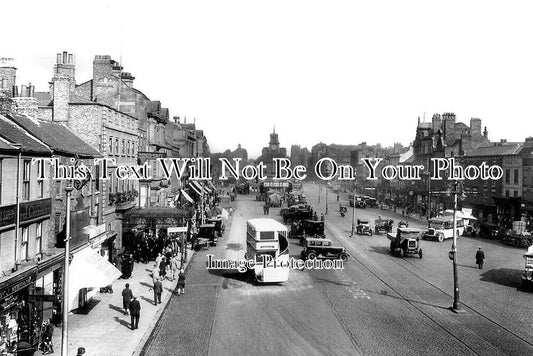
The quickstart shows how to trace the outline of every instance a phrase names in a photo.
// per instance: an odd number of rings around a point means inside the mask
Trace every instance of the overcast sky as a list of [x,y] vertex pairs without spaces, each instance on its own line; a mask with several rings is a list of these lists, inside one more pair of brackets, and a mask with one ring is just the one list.
[[91,78],[94,54],[109,54],[136,77],[134,85],[152,100],[160,100],[173,116],[196,118],[197,127],[205,131],[212,153],[235,148],[239,142],[254,158],[267,143],[274,124],[283,147],[296,143],[309,148],[316,143],[356,144],[363,141],[388,145],[398,141],[406,145],[413,140],[418,116],[430,120],[433,113],[455,112],[458,120],[468,123],[471,117],[480,117],[492,140],[522,141],[533,134],[533,2],[529,1],[372,1],[254,0],[172,1],[26,1],[3,2],[1,19],[3,34],[0,43],[0,57],[14,57],[18,68],[18,84],[33,83],[38,91],[47,90],[57,53],[66,50],[76,56],[76,79],[79,84]]

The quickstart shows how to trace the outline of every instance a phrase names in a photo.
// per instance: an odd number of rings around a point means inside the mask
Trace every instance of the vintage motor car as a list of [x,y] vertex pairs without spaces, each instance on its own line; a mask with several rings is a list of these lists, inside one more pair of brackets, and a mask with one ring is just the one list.
[[530,289],[533,285],[533,246],[530,246],[527,251],[523,256],[525,261],[525,266],[524,271],[522,275],[522,287],[525,289]]
[[480,237],[490,239],[500,239],[501,235],[501,229],[498,225],[491,223],[482,223],[480,226],[479,235]]
[[208,248],[209,245],[216,246],[218,240],[215,229],[215,224],[204,224],[199,226],[197,235],[193,241],[193,249],[197,251],[203,248]]
[[382,219],[381,217],[375,220],[375,234],[378,235],[382,231],[389,233],[392,231],[394,221],[391,219]]
[[347,212],[347,208],[346,205],[341,204],[339,208],[341,217],[344,217],[345,216]]
[[391,241],[390,244],[390,251],[395,255],[402,257],[409,254],[413,254],[418,255],[421,259],[423,254],[419,244],[419,241],[422,230],[413,228],[397,228],[396,234],[390,233],[387,234],[387,238]]
[[222,217],[214,217],[212,218],[207,218],[206,220],[206,224],[213,224],[214,226],[215,233],[219,236],[217,237],[222,237],[223,234],[225,230],[225,225],[224,225]]
[[325,238],[325,225],[324,221],[317,221],[310,219],[306,219],[298,222],[302,230],[302,234],[299,236],[296,236],[300,238],[300,243],[303,247],[305,240],[305,238],[309,237],[318,238]]
[[367,204],[363,197],[359,196],[355,196],[355,202],[353,194],[350,194],[349,197],[349,201],[350,207],[353,207],[355,203],[355,207],[360,208],[366,208]]
[[310,205],[306,204],[295,205],[291,206],[287,209],[282,211],[283,215],[282,216],[285,224],[290,223],[293,221],[296,221],[308,219],[312,219],[313,215],[313,210]]
[[330,239],[310,238],[306,238],[304,244],[304,248],[301,254],[302,259],[307,260],[305,259],[326,258],[340,259],[346,262],[348,255],[344,247],[340,247],[332,246],[332,243]]
[[356,233],[359,235],[367,235],[372,236],[373,234],[373,232],[371,227],[369,221],[357,219]]

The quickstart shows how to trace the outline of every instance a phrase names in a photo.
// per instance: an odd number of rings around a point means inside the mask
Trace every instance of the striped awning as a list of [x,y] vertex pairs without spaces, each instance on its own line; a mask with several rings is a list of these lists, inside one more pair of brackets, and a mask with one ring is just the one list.
[[189,187],[195,191],[198,195],[202,195],[202,186],[198,182],[193,180],[189,180]]
[[178,194],[177,193],[174,199],[174,202],[178,201],[179,197],[182,196],[193,205],[194,201],[182,188]]

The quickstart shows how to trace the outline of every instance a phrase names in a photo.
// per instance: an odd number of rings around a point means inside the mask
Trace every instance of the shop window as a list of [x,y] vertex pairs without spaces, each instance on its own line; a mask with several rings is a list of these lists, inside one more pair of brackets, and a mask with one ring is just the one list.
[[28,245],[29,235],[29,231],[28,227],[23,227],[22,230],[21,250],[20,254],[20,258],[23,262],[24,261],[28,259]]
[[36,255],[40,255],[42,251],[42,233],[43,231],[42,222],[40,222],[36,224],[36,252],[35,250]]
[[25,200],[29,200],[30,198],[30,173],[31,165],[29,160],[25,160],[23,163],[23,180],[22,178],[23,184],[23,199]]

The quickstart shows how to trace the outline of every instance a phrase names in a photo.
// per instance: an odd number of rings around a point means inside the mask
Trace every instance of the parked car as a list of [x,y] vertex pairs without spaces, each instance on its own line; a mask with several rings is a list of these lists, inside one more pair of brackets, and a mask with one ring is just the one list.
[[311,260],[317,258],[329,258],[340,259],[346,262],[348,255],[344,247],[332,246],[332,243],[330,239],[310,238],[306,238],[303,251],[301,252],[301,256],[303,260],[309,259]]
[[482,223],[480,226],[479,236],[483,238],[492,239],[500,239],[501,235],[501,229],[498,225],[491,223]]
[[524,271],[522,275],[522,287],[525,289],[530,289],[533,285],[533,246],[530,246],[527,251],[523,256],[525,261],[525,266]]

